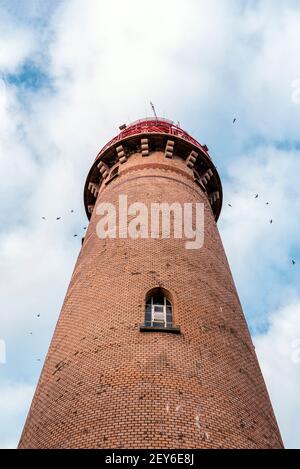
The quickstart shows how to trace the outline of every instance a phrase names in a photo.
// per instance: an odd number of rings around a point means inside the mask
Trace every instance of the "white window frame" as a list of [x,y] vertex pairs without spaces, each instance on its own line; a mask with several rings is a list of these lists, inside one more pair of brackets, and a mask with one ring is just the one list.
[[[167,308],[166,300],[166,296],[164,296],[164,304],[162,305],[154,304],[153,301],[153,295],[151,298],[151,326],[154,327],[156,326],[153,324],[161,324],[162,327],[166,327],[167,325],[167,320],[166,316]],[[159,307],[163,308],[162,315],[163,313],[163,320],[161,321],[155,321],[155,306],[159,306]]]

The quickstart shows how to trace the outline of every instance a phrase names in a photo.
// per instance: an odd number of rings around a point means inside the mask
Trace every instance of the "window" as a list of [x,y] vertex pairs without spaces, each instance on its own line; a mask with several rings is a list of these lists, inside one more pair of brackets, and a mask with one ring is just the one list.
[[105,183],[106,185],[110,183],[113,179],[117,177],[119,173],[119,165],[115,167],[110,171],[109,177],[106,179]]
[[145,310],[145,326],[152,327],[168,328],[172,327],[172,307],[170,302],[163,292],[159,289],[148,297],[146,301]]
[[173,326],[173,313],[172,306],[171,302],[169,298],[169,294],[163,289],[159,288],[156,288],[147,293],[145,304],[145,313],[144,324],[139,327],[140,332],[164,332],[171,333],[180,334],[180,326]]
[[117,175],[118,175],[119,167],[120,166],[117,166],[111,170],[110,175],[110,179]]

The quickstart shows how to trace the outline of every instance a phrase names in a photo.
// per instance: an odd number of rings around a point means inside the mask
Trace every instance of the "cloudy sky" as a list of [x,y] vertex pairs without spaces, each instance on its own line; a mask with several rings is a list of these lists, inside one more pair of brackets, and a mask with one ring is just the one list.
[[300,6],[298,0],[163,0],[109,0],[0,0],[0,362],[6,362],[0,364],[0,448],[16,447],[80,246],[80,240],[86,221],[82,198],[84,181],[92,160],[107,140],[115,135],[120,124],[151,115],[150,100],[155,103],[158,114],[180,122],[181,126],[209,148],[222,179],[224,190],[224,204],[219,227],[285,444],[289,448],[300,448],[300,247],[299,240],[300,218]]

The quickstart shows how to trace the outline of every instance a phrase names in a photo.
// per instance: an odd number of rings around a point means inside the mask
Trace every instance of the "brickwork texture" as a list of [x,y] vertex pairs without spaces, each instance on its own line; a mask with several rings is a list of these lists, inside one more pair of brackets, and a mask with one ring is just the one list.
[[[166,159],[163,151],[152,151],[146,158],[139,152],[133,153],[119,168],[119,175],[106,184],[102,181],[96,203],[109,202],[118,206],[118,195],[128,195],[128,203],[143,202],[148,208],[152,202],[202,202],[205,207],[205,235],[203,248],[195,250],[186,250],[185,239],[99,239],[95,229],[100,217],[93,211],[86,236],[78,258],[18,448],[283,448],[282,442],[276,421],[218,231],[214,214],[206,193],[194,180],[193,171],[178,154]],[[167,291],[173,307],[173,324],[180,327],[180,334],[161,332],[142,333],[139,328],[144,321],[145,299],[148,291],[158,287]]]

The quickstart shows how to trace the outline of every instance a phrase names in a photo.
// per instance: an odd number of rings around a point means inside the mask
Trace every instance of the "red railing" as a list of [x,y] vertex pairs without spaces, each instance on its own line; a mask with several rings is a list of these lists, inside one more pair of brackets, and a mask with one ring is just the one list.
[[210,158],[206,145],[202,145],[185,131],[178,126],[174,125],[173,121],[161,118],[156,119],[150,118],[146,118],[134,122],[130,124],[115,137],[108,142],[99,152],[96,159],[108,148],[116,143],[129,136],[147,133],[162,133],[179,137],[191,143],[202,150],[206,155]]

